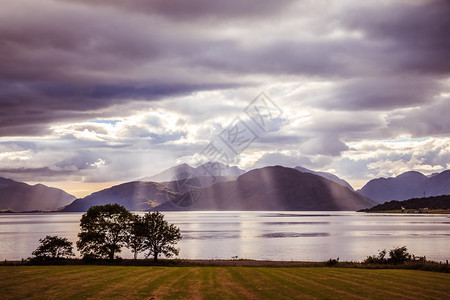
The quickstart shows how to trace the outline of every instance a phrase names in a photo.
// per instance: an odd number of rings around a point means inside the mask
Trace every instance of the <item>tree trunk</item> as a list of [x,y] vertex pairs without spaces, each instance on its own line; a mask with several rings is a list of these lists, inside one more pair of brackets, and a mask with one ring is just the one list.
[[157,248],[155,245],[153,248],[154,258],[154,262],[158,261],[157,260],[158,254]]
[[134,260],[138,259],[137,258],[137,252],[135,248],[134,256]]
[[114,250],[111,250],[110,254],[109,255],[109,259],[112,260],[114,259]]

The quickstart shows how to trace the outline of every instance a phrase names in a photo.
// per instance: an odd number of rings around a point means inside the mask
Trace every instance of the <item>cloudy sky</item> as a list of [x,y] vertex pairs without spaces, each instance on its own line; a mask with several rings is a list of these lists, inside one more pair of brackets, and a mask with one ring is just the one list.
[[446,1],[417,0],[357,1],[228,0],[224,1],[186,0],[3,0],[0,12],[0,176],[31,183],[39,182],[64,189],[77,196],[83,196],[100,188],[154,174],[179,163],[199,164],[202,159],[200,152],[238,120],[250,127],[255,125],[244,110],[263,90],[279,109],[263,130],[253,129],[256,139],[234,157],[234,163],[247,170],[268,165],[301,166],[315,170],[330,171],[347,180],[357,189],[374,177],[397,175],[408,170],[416,170],[428,174],[450,169],[450,3]]

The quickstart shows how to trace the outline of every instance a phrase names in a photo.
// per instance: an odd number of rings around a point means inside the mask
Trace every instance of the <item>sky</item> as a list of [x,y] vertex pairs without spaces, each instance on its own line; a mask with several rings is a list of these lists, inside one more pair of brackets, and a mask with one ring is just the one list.
[[[181,163],[200,164],[204,159],[203,151],[236,124],[236,120],[254,133],[254,138],[235,153],[230,164],[248,170],[269,165],[298,166],[335,173],[358,189],[372,178],[395,176],[410,170],[430,174],[450,169],[450,3],[446,1],[419,0],[357,1],[228,0],[224,1],[186,0],[3,0],[0,12],[0,176],[33,184],[38,182],[63,189],[79,197],[116,184],[149,176]],[[246,111],[262,95],[275,109],[272,116],[261,129]]]

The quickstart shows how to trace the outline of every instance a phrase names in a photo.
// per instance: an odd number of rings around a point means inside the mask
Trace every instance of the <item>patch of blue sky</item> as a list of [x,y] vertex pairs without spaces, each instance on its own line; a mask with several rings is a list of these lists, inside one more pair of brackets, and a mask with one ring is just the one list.
[[100,119],[96,120],[92,120],[88,122],[92,122],[95,123],[108,124],[115,125],[116,123],[122,121],[120,120],[113,120],[103,119]]

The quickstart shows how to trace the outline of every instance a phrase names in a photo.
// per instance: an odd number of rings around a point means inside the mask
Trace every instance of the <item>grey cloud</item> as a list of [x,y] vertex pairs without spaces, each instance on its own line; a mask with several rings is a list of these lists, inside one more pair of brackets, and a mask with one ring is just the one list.
[[40,180],[44,178],[46,179],[58,176],[67,176],[71,175],[74,171],[64,170],[58,170],[52,169],[48,167],[43,167],[39,168],[4,168],[0,169],[0,174],[2,174],[2,177],[13,178],[20,181],[33,181]]
[[89,150],[78,150],[75,156],[59,162],[55,163],[55,167],[65,170],[73,170],[74,167],[76,170],[80,170],[91,169],[96,168],[95,164],[102,160],[106,164],[110,164],[110,160],[104,156]]
[[[111,163],[97,173],[85,166],[95,163],[97,156],[86,153],[79,153],[47,168],[4,169],[10,173],[49,176],[81,174],[90,180],[132,177],[142,165],[131,160],[129,153],[142,150],[141,159],[148,155],[147,149],[164,152],[163,162],[194,154],[202,148],[195,140],[204,142],[222,131],[226,118],[234,119],[254,96],[252,92],[264,86],[288,82],[328,82],[327,87],[314,87],[299,98],[286,99],[283,109],[287,112],[294,107],[313,111],[308,125],[292,128],[279,119],[273,123],[272,132],[263,135],[248,149],[271,152],[275,149],[298,151],[302,154],[289,157],[274,154],[263,157],[257,164],[293,163],[312,168],[325,166],[349,149],[344,142],[364,140],[395,138],[400,134],[409,134],[415,137],[448,136],[450,129],[446,116],[450,113],[448,99],[440,99],[438,95],[448,91],[448,87],[440,81],[450,73],[449,6],[446,1],[404,1],[360,3],[356,1],[337,4],[287,1],[162,1],[79,0],[35,2],[3,1],[0,20],[0,136],[38,136],[51,134],[50,125],[113,117],[128,116],[151,108],[179,115],[187,130],[195,127],[193,144],[170,143],[185,136],[185,131],[168,132],[147,130],[148,126],[161,128],[161,122],[154,120],[124,130],[121,140],[112,142],[78,140],[69,134],[57,140],[71,149],[90,149],[94,152],[104,151]],[[444,165],[448,157],[443,149],[431,152],[421,158],[430,164]],[[76,130],[87,129],[105,135],[107,131],[93,125],[79,125]],[[387,160],[401,161],[418,157],[378,156],[379,161]],[[376,174],[358,164],[353,171],[365,175]],[[219,98],[200,98],[204,91],[220,94]],[[346,171],[345,164],[335,166]]]
[[367,159],[362,159],[356,160],[345,157],[338,160],[332,163],[330,167],[339,170],[339,175],[345,178],[352,179],[362,179],[360,178],[368,179],[372,179],[378,176],[378,170],[370,169],[368,168],[368,164],[377,160],[373,158]]
[[299,150],[303,154],[314,155],[339,156],[343,151],[348,150],[348,147],[341,141],[336,137],[324,135],[325,136],[320,136],[312,138],[301,144]]
[[436,1],[410,2],[406,1],[381,4],[377,2],[355,7],[342,14],[341,20],[344,25],[350,28],[363,30],[369,39],[378,40],[389,52],[382,61],[388,69],[396,68],[397,72],[406,73],[430,73],[445,74],[450,71],[450,40],[448,36],[450,29],[450,6],[447,0],[438,0]]
[[324,134],[333,135],[341,137],[344,137],[349,140],[356,140],[362,138],[377,138],[380,134],[380,130],[386,129],[386,122],[380,115],[378,112],[362,111],[325,111],[321,112],[318,112],[312,116],[308,124],[298,129],[305,133],[322,135]]
[[308,157],[304,156],[299,157],[297,156],[290,156],[280,153],[265,153],[251,168],[261,168],[270,165],[280,165],[289,167],[293,167],[301,165],[302,166],[310,166],[314,164]]
[[[248,1],[216,2],[197,0],[188,4],[184,1],[82,1],[84,5],[75,5],[74,1],[60,1],[46,5],[29,4],[36,13],[24,18],[20,5],[8,3],[0,19],[0,33],[4,41],[0,44],[0,135],[37,135],[48,133],[47,124],[57,121],[85,118],[85,112],[90,112],[133,100],[158,101],[167,97],[189,94],[198,91],[226,89],[249,85],[249,75],[290,76],[318,76],[330,79],[356,77],[360,79],[349,79],[317,103],[328,108],[353,110],[370,109],[380,110],[426,103],[440,88],[433,76],[419,77],[421,66],[415,72],[414,61],[428,66],[428,72],[443,73],[447,68],[448,40],[442,37],[448,30],[447,7],[438,2],[416,5],[409,4],[356,6],[350,10],[327,12],[330,20],[319,18],[306,25],[317,26],[330,22],[352,29],[361,29],[368,35],[360,39],[345,38],[337,39],[305,39],[294,33],[288,38],[271,33],[262,44],[245,42],[250,37],[239,32],[222,35],[221,30],[233,27],[230,18],[255,19],[249,29],[256,35],[263,35],[259,27],[282,16],[287,18],[308,17],[307,10],[295,11],[293,1]],[[219,25],[216,34],[204,29],[211,17]],[[197,24],[177,23],[180,18],[184,20],[198,20]],[[381,79],[375,77],[394,71],[389,77]],[[132,11],[138,13],[132,18],[128,18]],[[412,75],[398,77],[406,71]],[[333,11],[333,7],[326,7],[326,11]],[[60,22],[56,27],[54,17]],[[299,28],[300,34],[306,28]]]
[[389,129],[394,132],[401,133],[408,133],[415,137],[438,136],[449,136],[450,134],[450,111],[450,102],[448,98],[444,98],[440,101],[430,106],[403,113],[400,117],[393,118],[389,125]]
[[164,97],[190,93],[199,90],[219,89],[230,87],[219,84],[215,86],[204,85],[200,86],[179,84],[167,85],[159,85],[143,87],[110,85],[106,86],[86,86],[77,88],[66,84],[45,84],[41,85],[27,84],[32,86],[33,95],[24,94],[20,85],[12,83],[18,87],[12,90],[0,92],[0,135],[4,136],[25,135],[42,135],[49,132],[48,124],[58,121],[82,120],[91,119],[101,115],[100,109],[132,100],[155,101]]
[[4,146],[8,148],[18,149],[23,150],[36,150],[37,148],[36,144],[34,142],[18,141],[11,141],[7,142],[0,142],[0,145]]
[[380,77],[364,77],[356,79],[351,79],[338,84],[331,92],[313,104],[315,105],[327,108],[343,110],[386,110],[403,107],[408,107],[432,103],[436,95],[442,90],[443,86],[436,79],[412,76],[384,76]]
[[151,138],[150,143],[152,144],[156,144],[165,143],[169,141],[173,141],[178,140],[181,138],[186,137],[187,133],[185,132],[174,132],[172,133],[162,134],[158,134],[150,133],[149,136]]
[[347,63],[339,58],[340,55],[350,55],[345,52],[345,42],[341,41],[336,42],[332,41],[304,41],[298,40],[295,36],[290,40],[285,40],[274,38],[268,40],[266,44],[258,47],[249,47],[236,39],[236,40],[221,44],[213,44],[203,52],[199,53],[189,62],[191,66],[200,64],[217,71],[245,74],[299,75],[322,76],[337,76],[348,75],[352,73]]
[[162,16],[175,20],[211,19],[215,20],[220,19],[233,19],[238,18],[261,17],[275,14],[280,11],[287,8],[294,0],[269,0],[265,1],[251,0],[243,0],[221,1],[197,0],[186,1],[180,0],[133,0],[129,1],[113,0],[64,0],[66,1],[82,3],[91,6],[102,5],[115,7],[120,10],[126,10],[139,13]]

